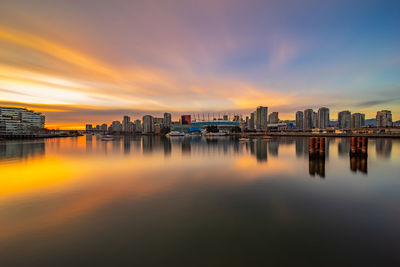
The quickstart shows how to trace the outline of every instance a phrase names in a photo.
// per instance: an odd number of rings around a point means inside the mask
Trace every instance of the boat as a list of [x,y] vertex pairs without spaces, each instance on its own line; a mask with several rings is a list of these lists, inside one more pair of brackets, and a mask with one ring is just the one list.
[[170,137],[181,136],[185,136],[185,133],[177,131],[173,131],[169,132],[166,136]]
[[250,140],[250,139],[246,137],[239,138],[239,141],[242,142],[246,142]]
[[105,136],[100,139],[103,141],[112,141],[115,139],[113,137],[109,136]]

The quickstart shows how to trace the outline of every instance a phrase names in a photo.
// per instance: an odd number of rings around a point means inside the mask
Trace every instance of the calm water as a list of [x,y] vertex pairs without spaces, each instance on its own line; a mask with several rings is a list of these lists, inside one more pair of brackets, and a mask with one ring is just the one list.
[[308,159],[308,138],[277,138],[268,141],[256,140],[244,143],[225,137],[210,140],[199,138],[128,137],[106,142],[95,136],[34,141],[0,142],[0,266],[258,266],[307,265],[330,266],[400,266],[400,140],[369,139],[368,159],[349,157],[350,139],[327,139],[326,158]]

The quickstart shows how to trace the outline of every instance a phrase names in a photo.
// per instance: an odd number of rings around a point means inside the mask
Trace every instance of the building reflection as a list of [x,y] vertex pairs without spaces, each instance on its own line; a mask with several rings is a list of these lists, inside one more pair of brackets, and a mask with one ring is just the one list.
[[[368,162],[363,153],[359,153],[351,152],[351,138],[343,138],[334,140],[326,138],[285,138],[273,140],[266,140],[255,138],[245,142],[238,142],[237,138],[230,137],[216,138],[192,137],[179,137],[169,138],[157,136],[132,136],[117,137],[111,142],[106,142],[102,141],[96,137],[88,135],[86,138],[86,152],[94,153],[100,149],[106,154],[108,149],[112,149],[113,153],[123,153],[128,156],[133,151],[147,153],[151,153],[158,150],[166,156],[171,156],[174,151],[186,156],[200,154],[207,155],[209,154],[222,156],[234,154],[251,154],[260,163],[266,163],[269,156],[278,157],[279,153],[279,146],[284,145],[281,149],[285,154],[286,147],[290,146],[290,150],[295,153],[296,157],[308,157],[309,169],[309,175],[324,178],[326,177],[325,169],[330,145],[337,146],[339,157],[346,157],[350,154],[350,170],[354,172],[368,173]],[[388,139],[380,139],[376,140],[376,153],[381,157],[390,157],[392,146],[392,141]],[[3,157],[6,152],[3,145],[1,148]],[[357,137],[353,145],[358,149]],[[44,154],[44,142],[40,145]],[[367,149],[360,146],[361,152]],[[310,139],[313,143],[310,147]]]
[[277,141],[272,141],[272,140],[268,142],[268,151],[271,156],[276,157],[278,156],[279,146],[280,143]]
[[187,138],[185,138],[181,143],[181,150],[182,154],[189,155],[191,154],[191,143],[189,139]]
[[151,153],[153,149],[153,137],[151,136],[143,136],[142,139],[142,149],[143,153]]
[[45,154],[45,144],[43,140],[35,142],[12,142],[0,143],[0,160],[21,159],[26,159],[35,156],[35,157],[40,156]]
[[268,158],[268,142],[269,141],[257,139],[259,140],[253,140],[252,142],[251,153],[256,156],[257,161],[260,162],[266,162]]
[[130,154],[131,148],[131,140],[130,136],[123,136],[123,148],[124,154]]
[[338,147],[338,155],[341,157],[347,156],[349,154],[350,148],[350,139],[348,138],[342,138],[339,140]]
[[325,157],[327,149],[329,146],[329,142],[328,144],[327,138],[311,137],[308,141],[309,164],[309,174],[312,176],[318,175],[322,178],[326,177],[325,176]]
[[312,176],[318,175],[319,176],[322,178],[325,178],[325,156],[310,156],[309,159],[309,174]]
[[307,155],[308,153],[308,143],[307,143],[305,138],[296,138],[295,140],[295,144],[296,156],[298,157],[302,157]]
[[375,148],[376,146],[376,153],[377,157],[382,158],[390,158],[392,150],[392,141],[391,139],[381,138],[377,138],[376,141]]
[[350,149],[349,153],[350,157],[350,168],[352,172],[357,172],[359,171],[365,174],[367,173],[367,169],[368,147],[368,138],[364,137],[352,137],[350,140]]
[[171,140],[169,138],[165,138],[165,136],[162,141],[163,141],[164,153],[165,156],[170,156],[172,151],[172,147]]
[[92,152],[93,146],[93,135],[87,135],[85,136],[86,142],[86,152],[88,153]]
[[367,164],[368,166],[367,156],[359,155],[350,155],[350,167],[351,171],[356,173],[356,172],[360,171],[359,172],[366,174],[368,173]]

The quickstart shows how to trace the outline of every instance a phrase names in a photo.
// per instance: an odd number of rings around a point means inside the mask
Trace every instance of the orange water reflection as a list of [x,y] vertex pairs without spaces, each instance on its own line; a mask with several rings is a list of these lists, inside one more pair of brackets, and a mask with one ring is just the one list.
[[[167,139],[159,137],[121,137],[111,142],[101,141],[100,136],[83,136],[85,137],[32,141],[4,142],[0,144],[0,166],[2,175],[0,181],[0,243],[18,236],[60,226],[90,215],[113,203],[126,200],[134,201],[155,198],[184,184],[221,183],[237,186],[259,180],[278,179],[282,176],[300,179],[306,174],[329,178],[330,174],[357,171],[366,175],[368,161],[396,157],[394,162],[399,159],[400,145],[398,141],[388,139],[370,140],[368,159],[359,159],[349,156],[348,139],[328,139],[326,156],[317,159],[308,157],[307,138],[282,138],[268,141],[258,139],[243,143],[228,138],[208,139],[197,138]],[[392,160],[385,164],[393,164]]]

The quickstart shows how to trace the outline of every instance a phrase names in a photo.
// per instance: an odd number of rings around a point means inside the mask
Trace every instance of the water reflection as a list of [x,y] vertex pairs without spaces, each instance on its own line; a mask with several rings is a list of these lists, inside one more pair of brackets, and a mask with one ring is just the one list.
[[339,156],[343,156],[341,157],[348,155],[350,150],[350,139],[348,138],[341,138],[338,143],[338,152]]
[[362,173],[367,174],[368,172],[368,163],[367,156],[365,155],[350,155],[350,167],[351,171],[355,173],[359,171]]
[[298,157],[302,157],[308,155],[308,143],[305,138],[295,138],[295,144],[296,156]]
[[390,158],[392,150],[392,139],[380,138],[382,139],[376,139],[376,153],[377,157],[384,158]]
[[27,159],[33,157],[41,156],[45,154],[45,144],[43,140],[38,141],[18,141],[6,142],[0,143],[0,160]]
[[[174,153],[179,153],[185,156],[198,155],[222,155],[227,156],[236,155],[252,155],[257,162],[261,164],[267,164],[269,157],[283,159],[279,153],[282,146],[284,153],[292,153],[300,160],[301,158],[308,159],[308,172],[310,176],[318,176],[323,178],[327,175],[325,166],[332,148],[337,148],[337,155],[341,158],[349,158],[351,172],[359,172],[364,174],[368,174],[368,158],[361,156],[349,155],[350,149],[350,139],[346,138],[336,139],[326,138],[325,152],[323,157],[309,157],[309,142],[308,138],[285,137],[269,140],[264,140],[259,138],[255,138],[243,143],[232,137],[207,138],[201,137],[185,137],[169,138],[157,136],[127,136],[115,137],[113,141],[102,141],[100,136],[87,135],[81,138],[70,138],[67,142],[62,139],[31,141],[23,141],[4,142],[0,143],[0,159],[22,159],[45,154],[46,150],[46,146],[59,152],[70,150],[78,154],[80,147],[84,148],[83,152],[89,155],[103,153],[122,154],[128,156],[134,154],[151,154],[157,151],[162,151],[164,157],[171,157]],[[368,141],[375,145],[375,153],[377,158],[390,158],[392,153],[393,139],[373,139]],[[369,153],[374,150],[368,149]]]
[[[1,161],[0,192],[0,266],[91,266],[95,260],[109,266],[265,266],[265,251],[269,251],[268,260],[272,266],[280,266],[284,258],[288,266],[317,266],[326,265],[325,259],[331,259],[331,266],[346,266],[356,262],[377,266],[400,266],[392,263],[398,258],[398,244],[400,216],[398,205],[400,199],[398,178],[400,142],[396,140],[369,140],[368,157],[350,153],[350,139],[334,139],[326,140],[324,153],[309,155],[309,138],[275,138],[268,140],[255,138],[243,143],[232,137],[211,138],[195,137],[191,138],[137,137],[133,136],[115,137],[115,141],[102,141],[100,136],[52,139],[33,142],[0,142],[0,158],[28,158],[24,161]],[[365,260],[365,255],[377,255],[375,261]],[[320,257],[309,257],[311,250]],[[382,161],[379,152],[387,155]]]
[[321,155],[323,156],[310,156],[309,159],[309,173],[313,178],[316,174],[317,175],[322,178],[325,178],[325,155]]
[[268,159],[268,142],[263,140],[257,140],[252,143],[252,154],[256,156],[258,162],[266,162]]

